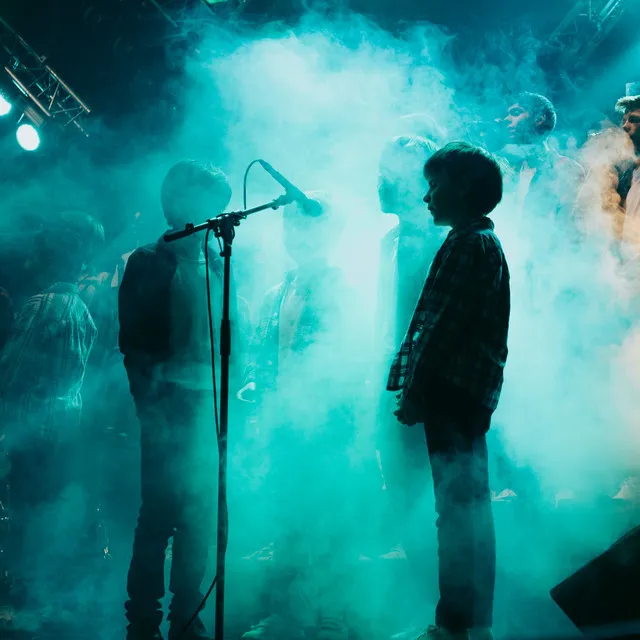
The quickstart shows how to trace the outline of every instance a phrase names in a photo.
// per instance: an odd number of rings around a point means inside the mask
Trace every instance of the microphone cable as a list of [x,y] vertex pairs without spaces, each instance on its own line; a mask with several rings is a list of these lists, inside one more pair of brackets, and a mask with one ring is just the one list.
[[[210,273],[209,242],[211,231],[209,227],[205,234],[205,244],[204,248],[206,277],[206,292],[208,311],[208,327],[212,375],[214,416],[216,431],[216,439],[219,445],[220,431],[217,387],[215,353],[215,339],[212,306],[211,284]],[[218,575],[216,574],[200,604],[184,627],[177,636],[176,640],[182,640],[187,632],[205,607],[207,602],[217,583]],[[225,526],[228,526],[228,506],[225,501],[223,508],[225,515]],[[228,529],[225,538],[225,553],[228,536]],[[219,237],[218,242],[222,251]]]
[[248,175],[251,168],[256,164],[260,163],[261,161],[260,159],[256,159],[251,162],[247,167],[244,173],[243,182],[243,209],[246,210],[247,208],[247,187]]

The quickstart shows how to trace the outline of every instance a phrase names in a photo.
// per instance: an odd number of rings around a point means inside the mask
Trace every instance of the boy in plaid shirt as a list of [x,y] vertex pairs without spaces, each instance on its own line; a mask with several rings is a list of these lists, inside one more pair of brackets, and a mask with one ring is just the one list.
[[482,149],[460,141],[443,147],[428,160],[423,171],[430,187],[424,199],[436,225],[452,227],[435,258],[405,338],[391,368],[387,389],[399,392],[396,416],[405,425],[424,423],[434,484],[438,527],[440,599],[436,611],[436,623],[421,638],[467,638],[470,629],[490,638],[495,577],[495,538],[488,477],[486,435],[501,392],[506,357],[510,304],[509,269],[492,221],[487,217],[502,199],[502,175],[498,163]]

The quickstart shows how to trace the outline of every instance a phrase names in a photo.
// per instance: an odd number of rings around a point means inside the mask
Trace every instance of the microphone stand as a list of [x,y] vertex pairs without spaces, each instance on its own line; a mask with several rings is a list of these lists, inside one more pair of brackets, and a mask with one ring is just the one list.
[[227,504],[227,465],[228,443],[229,386],[231,344],[230,303],[230,284],[232,245],[235,234],[235,228],[250,215],[269,209],[275,210],[293,202],[295,198],[290,193],[285,194],[269,203],[243,211],[224,213],[201,224],[195,225],[190,223],[182,230],[165,234],[164,238],[166,242],[176,241],[202,231],[213,230],[215,237],[222,239],[223,247],[221,255],[224,261],[223,278],[223,303],[220,337],[221,372],[220,395],[220,415],[218,440],[219,456],[218,483],[217,540],[215,619],[215,640],[223,640],[224,634],[225,566],[228,537]]

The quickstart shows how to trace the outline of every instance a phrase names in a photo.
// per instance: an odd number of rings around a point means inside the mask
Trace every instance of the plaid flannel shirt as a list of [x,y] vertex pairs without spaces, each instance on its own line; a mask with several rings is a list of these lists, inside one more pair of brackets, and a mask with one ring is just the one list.
[[493,230],[493,222],[487,217],[452,230],[435,257],[404,341],[392,364],[387,385],[389,391],[402,391],[407,397],[424,398],[432,381],[443,380],[463,390],[490,410],[494,410],[498,403],[503,381],[503,371],[507,356],[507,339],[510,310],[510,294],[509,271],[501,245]]
[[30,299],[17,316],[0,360],[0,417],[3,426],[12,428],[14,437],[38,435],[46,439],[55,439],[62,435],[61,431],[79,426],[82,406],[81,391],[87,362],[97,334],[95,325],[85,304],[81,299],[76,284],[58,283]]

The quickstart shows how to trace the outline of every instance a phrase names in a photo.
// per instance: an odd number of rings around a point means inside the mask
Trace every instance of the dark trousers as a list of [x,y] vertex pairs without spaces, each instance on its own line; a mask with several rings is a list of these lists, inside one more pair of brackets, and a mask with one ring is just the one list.
[[488,459],[485,433],[488,422],[486,415],[477,415],[474,411],[463,412],[449,406],[429,411],[425,426],[427,442],[433,477],[437,517],[440,598],[436,610],[436,625],[453,632],[459,632],[475,627],[491,627],[495,581],[495,536],[488,476]]
[[[211,394],[188,390],[164,383],[151,398],[136,402],[141,426],[141,488],[142,498],[127,585],[129,598],[126,609],[129,626],[129,639],[144,640],[154,637],[162,621],[162,602],[165,592],[164,575],[165,557],[169,539],[173,537],[171,570],[169,588],[173,595],[170,611],[170,638],[177,637],[197,610],[202,600],[201,586],[206,570],[210,544],[213,538],[213,516],[217,470],[215,463],[215,439],[202,435],[215,433],[213,424],[207,417],[211,412],[205,410],[211,403]],[[199,616],[191,626],[185,638],[201,637],[205,631]]]

